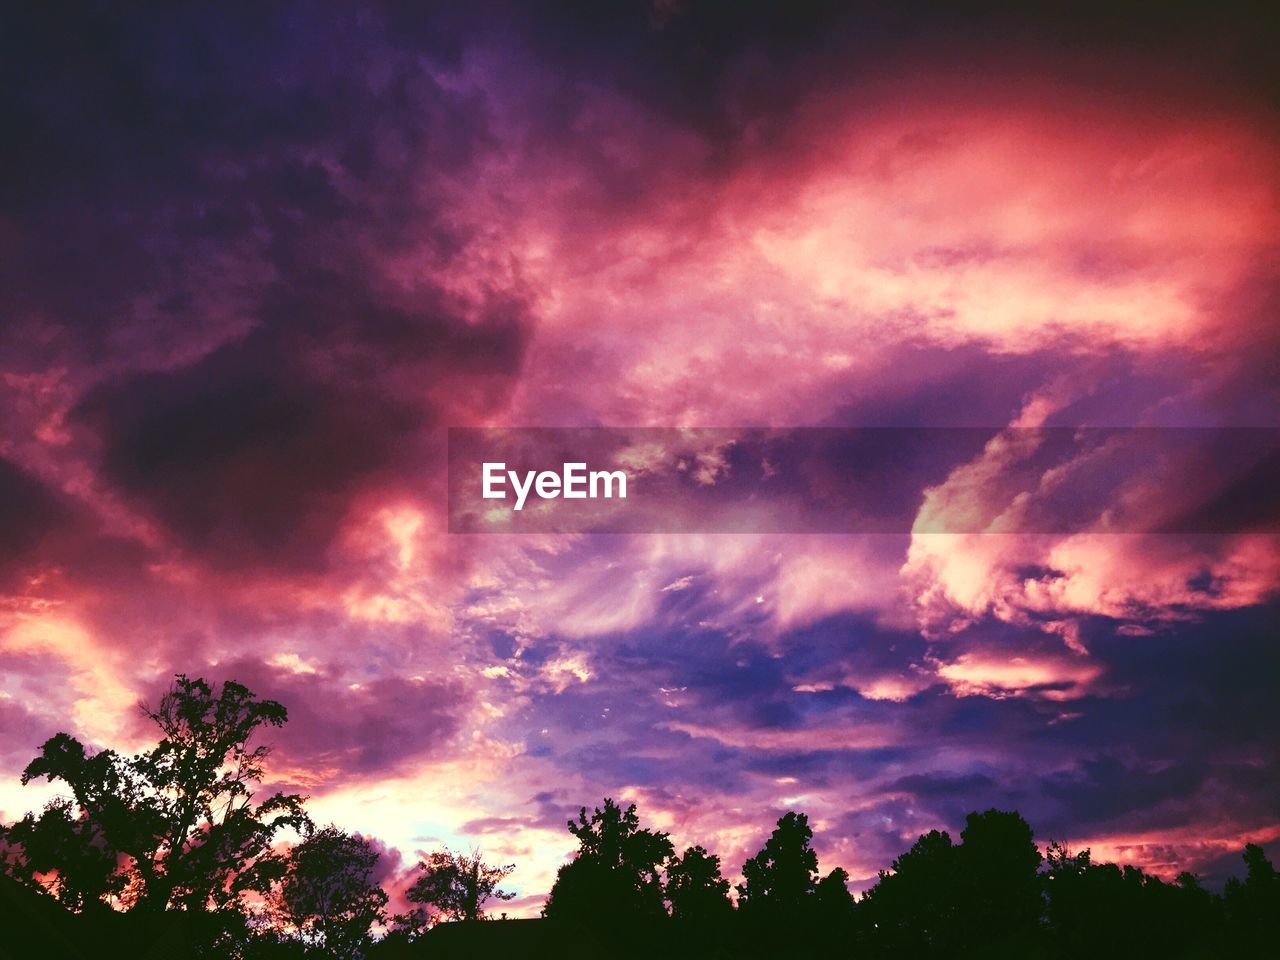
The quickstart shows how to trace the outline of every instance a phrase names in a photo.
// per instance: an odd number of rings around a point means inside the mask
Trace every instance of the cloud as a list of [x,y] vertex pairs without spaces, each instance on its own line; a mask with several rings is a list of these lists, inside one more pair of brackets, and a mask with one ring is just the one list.
[[[1042,832],[1146,863],[1218,864],[1234,843],[1276,837],[1272,703],[1277,542],[1269,532],[942,535],[924,530],[932,514],[969,515],[997,530],[1053,520],[1053,492],[1151,531],[1197,528],[1271,496],[1264,472],[1230,471],[1212,450],[1158,464],[1133,445],[1104,445],[1053,469],[1009,426],[1275,426],[1274,116],[1267,37],[1229,12],[1188,13],[1116,32],[1117,21],[1029,10],[970,18],[849,9],[689,5],[656,20],[648,3],[564,13],[511,4],[482,11],[371,6],[322,18],[288,4],[248,20],[237,9],[86,13],[73,24],[38,6],[20,11],[0,41],[11,81],[0,92],[9,138],[0,239],[0,530],[0,771],[11,786],[37,740],[57,728],[124,749],[147,741],[133,701],[161,690],[174,670],[240,680],[289,707],[291,722],[274,736],[274,776],[311,794],[315,816],[382,839],[395,888],[415,850],[482,840],[495,859],[517,861],[518,909],[532,913],[572,844],[562,822],[583,803],[628,796],[681,842],[707,842],[735,868],[791,805],[813,813],[822,857],[866,879],[923,832],[991,803],[1020,808]],[[924,519],[900,536],[694,535],[469,537],[445,532],[444,427],[531,425],[967,426],[1000,435],[869,478],[876,496]],[[789,502],[788,467],[721,444],[697,453],[708,489],[732,488],[749,466],[781,490],[753,505],[765,517]],[[857,465],[832,457],[824,478],[844,483]],[[5,817],[40,796],[4,792]]]
[[272,779],[304,790],[331,789],[346,781],[389,776],[449,753],[451,740],[461,732],[468,705],[468,692],[461,683],[391,675],[356,681],[337,671],[272,667],[245,659],[217,665],[219,674],[247,685],[255,694],[284,702],[290,714],[287,725],[269,736],[276,748],[270,773]]

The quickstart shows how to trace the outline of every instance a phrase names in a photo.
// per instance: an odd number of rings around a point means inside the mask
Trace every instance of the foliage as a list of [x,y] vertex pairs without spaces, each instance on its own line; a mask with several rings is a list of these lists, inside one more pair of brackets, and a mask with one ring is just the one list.
[[[69,791],[0,832],[0,905],[21,904],[22,915],[42,916],[42,931],[66,926],[75,942],[108,956],[122,945],[187,943],[183,956],[248,960],[396,958],[419,952],[415,936],[438,920],[483,921],[486,904],[514,897],[499,886],[515,867],[486,864],[481,855],[438,851],[423,859],[405,897],[416,908],[391,935],[376,941],[389,899],[378,879],[379,854],[370,840],[332,826],[314,832],[300,797],[277,794],[255,804],[269,749],[251,742],[261,730],[285,723],[285,708],[231,681],[218,688],[180,675],[157,707],[144,713],[161,733],[156,747],[129,757],[108,749],[93,753],[65,732],[49,739],[24,771],[23,782],[44,776]],[[547,944],[558,943],[558,955],[957,957],[1201,956],[1265,954],[1280,936],[1280,875],[1257,844],[1244,847],[1245,876],[1216,896],[1189,872],[1169,883],[1136,867],[1094,862],[1090,851],[1051,842],[1042,857],[1030,826],[1017,812],[990,810],[968,815],[958,843],[944,830],[923,834],[855,901],[847,871],[837,866],[820,878],[808,817],[793,810],[782,817],[760,851],[744,863],[736,910],[718,856],[695,844],[677,856],[667,834],[642,827],[635,807],[608,800],[567,824],[579,850],[560,870],[545,908]],[[518,938],[529,926],[467,923],[428,933],[461,933],[465,937],[485,931]]]
[[6,840],[14,850],[12,862],[6,863],[6,873],[34,884],[38,875],[47,877],[42,884],[66,907],[78,911],[104,906],[104,901],[118,898],[128,882],[127,873],[117,870],[117,853],[107,845],[101,832],[88,817],[78,812],[73,802],[65,798],[55,798],[49,802],[39,816],[29,814],[5,831]]
[[837,923],[846,920],[852,912],[854,900],[848,888],[850,877],[847,871],[842,867],[835,867],[817,883],[815,890],[815,900],[819,922],[828,922]]
[[663,895],[662,868],[675,852],[666,833],[641,828],[634,803],[624,810],[607,797],[602,808],[596,808],[589,818],[585,807],[580,809],[578,821],[568,821],[568,829],[579,842],[579,848],[573,860],[561,867],[544,909],[546,918],[595,926],[655,919],[666,915]]
[[957,854],[961,896],[959,913],[966,943],[981,938],[997,938],[1007,941],[1023,939],[1033,933],[1042,911],[1041,888],[1038,872],[1042,858],[1035,842],[1032,828],[1018,813],[991,809],[981,813],[973,812],[967,816]]
[[729,896],[730,882],[721,876],[720,859],[699,845],[687,848],[681,856],[672,857],[666,871],[665,895],[671,906],[671,915],[676,921],[689,924],[714,923],[721,921],[733,911]]
[[953,896],[959,880],[952,840],[948,832],[934,830],[919,837],[910,849],[894,860],[889,871],[881,871],[878,882],[864,897],[862,906],[868,915],[866,919],[880,942],[891,946],[920,953],[948,945],[952,939],[958,908]]
[[1244,882],[1232,877],[1227,883],[1225,893],[1225,906],[1232,923],[1252,943],[1274,943],[1280,936],[1280,875],[1267,858],[1261,847],[1252,843],[1246,845],[1243,855],[1247,873]]
[[229,681],[217,692],[203,680],[180,675],[155,709],[143,709],[162,734],[156,747],[128,758],[108,749],[93,754],[69,734],[59,733],[46,742],[22,774],[23,784],[41,777],[66,784],[72,795],[53,800],[38,817],[31,813],[6,831],[7,841],[23,852],[8,865],[10,874],[27,882],[43,882],[62,903],[76,910],[105,902],[122,908],[227,910],[236,907],[247,892],[261,891],[264,872],[270,872],[272,842],[280,831],[309,829],[301,797],[278,793],[254,805],[254,788],[262,779],[269,747],[249,744],[260,728],[282,726],[288,715],[281,703],[257,698],[241,684]]
[[275,916],[288,928],[294,929],[305,943],[321,948],[326,956],[343,959],[360,957],[369,944],[371,928],[384,919],[383,911],[389,897],[372,875],[380,857],[368,840],[330,825],[313,833],[290,851],[283,875],[272,892],[271,902]]
[[1044,892],[1044,925],[1050,939],[1061,955],[1125,953],[1130,954],[1180,954],[1211,930],[1221,930],[1221,916],[1216,903],[1191,874],[1182,874],[1172,885],[1135,867],[1093,862],[1088,848],[1073,854],[1062,844],[1051,843],[1047,851],[1045,869],[1041,875]]
[[421,907],[425,915],[408,922],[418,928],[441,920],[452,921],[473,921],[486,919],[485,904],[490,900],[508,901],[516,894],[499,889],[499,885],[515,868],[514,864],[495,866],[485,863],[480,852],[474,849],[469,855],[447,850],[432,853],[418,865],[419,874],[406,893],[406,900]]
[[1033,935],[1042,911],[1041,882],[1037,874],[1041,858],[1030,827],[1017,813],[990,810],[969,815],[958,846],[946,832],[933,831],[920,837],[911,849],[894,861],[891,872],[882,872],[878,884],[864,897],[868,918],[876,940],[893,949],[918,953],[947,953],[978,943],[997,943],[1014,952],[1020,939]]
[[777,826],[763,848],[743,865],[744,883],[738,886],[740,908],[746,911],[756,911],[776,917],[795,916],[802,912],[808,897],[814,892],[818,865],[817,855],[810,846],[813,835],[806,814],[789,812],[777,821]]

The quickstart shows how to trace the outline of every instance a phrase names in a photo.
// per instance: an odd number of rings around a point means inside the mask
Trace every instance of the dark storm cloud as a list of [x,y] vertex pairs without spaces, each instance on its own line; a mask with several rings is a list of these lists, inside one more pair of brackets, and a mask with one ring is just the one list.
[[[1045,370],[1061,362],[1060,348],[1072,349],[1066,337],[1056,350],[1045,349],[1023,353],[993,353],[980,344],[963,344],[946,347],[924,344],[903,344],[890,349],[888,362],[896,372],[892,379],[850,383],[847,401],[832,412],[823,426],[911,426],[1003,427],[1016,417],[1027,397],[1044,385]],[[1091,387],[1054,414],[1050,424],[1073,425],[1126,426],[1146,422],[1153,396],[1165,398],[1165,405],[1176,404],[1188,381],[1207,376],[1206,361],[1184,350],[1162,351],[1155,355],[1116,347],[1105,354],[1077,360],[1074,379]],[[1241,401],[1254,402],[1255,396],[1223,398],[1221,409],[1228,410]],[[1165,412],[1164,424],[1179,425],[1181,421]],[[1237,422],[1238,412],[1232,409],[1231,423]]]
[[887,789],[909,793],[917,797],[930,798],[946,798],[958,793],[967,794],[991,788],[994,784],[993,780],[984,774],[977,773],[964,775],[913,774],[899,778],[886,785]]
[[[2,59],[6,73],[2,105],[11,144],[1,190],[12,221],[3,236],[7,310],[20,331],[49,323],[74,327],[75,350],[92,360],[130,361],[132,311],[142,296],[159,301],[164,323],[144,340],[200,333],[212,283],[235,290],[252,284],[251,264],[264,261],[277,270],[281,283],[305,289],[327,261],[356,260],[347,279],[358,284],[362,258],[352,245],[352,233],[364,228],[373,244],[402,244],[409,227],[446,259],[462,242],[456,227],[438,223],[431,199],[414,192],[423,179],[464,169],[487,138],[483,104],[442,90],[410,49],[400,48],[375,10],[335,9],[327,16],[309,16],[305,5],[262,8],[233,4],[212,9],[25,6],[11,10]],[[199,269],[203,260],[224,264],[222,274],[209,279]],[[29,343],[22,359],[38,364],[42,352]]]
[[540,828],[560,831],[567,822],[575,819],[581,807],[565,800],[565,790],[552,791],[542,791],[529,798],[523,806],[532,807],[534,812],[526,816],[502,817],[481,817],[466,822],[460,828],[461,833],[485,836],[490,835],[509,835],[519,828]]
[[98,388],[81,402],[77,415],[100,438],[104,476],[159,517],[184,546],[219,567],[250,567],[265,564],[305,569],[324,567],[325,551],[344,518],[345,507],[363,483],[395,466],[410,475],[427,467],[416,439],[438,413],[412,392],[397,393],[396,369],[430,380],[464,373],[509,375],[519,354],[519,324],[501,313],[465,331],[434,314],[409,315],[372,305],[316,304],[305,332],[284,322],[267,326],[187,367],[170,372],[142,374]]
[[[1280,784],[1273,772],[1280,761],[1274,679],[1280,672],[1274,641],[1276,610],[1274,602],[1254,609],[1212,613],[1144,637],[1117,633],[1115,622],[1098,618],[1087,624],[1082,637],[1104,669],[1104,691],[1057,704],[1067,716],[1049,724],[1034,719],[1051,705],[968,696],[913,722],[922,738],[959,737],[966,726],[976,735],[999,739],[1011,769],[995,773],[1001,785],[1017,784],[1022,796],[1018,806],[1043,836],[1065,838],[1115,831],[1163,831],[1228,813],[1242,821],[1267,817],[1280,799]],[[979,808],[990,792],[981,782],[967,783],[965,773],[954,774],[954,807]]]
[[[867,700],[848,688],[797,694],[791,681],[797,676],[866,676],[923,664],[927,646],[933,656],[1046,657],[1061,649],[1061,639],[1007,624],[988,623],[932,646],[913,633],[886,631],[859,617],[844,614],[786,634],[770,649],[728,639],[714,631],[680,630],[658,622],[595,654],[593,682],[534,700],[528,709],[555,732],[556,749],[546,754],[557,766],[586,776],[608,793],[628,784],[690,796],[710,790],[751,798],[762,780],[797,783],[793,790],[870,798],[826,830],[824,842],[848,841],[862,861],[886,864],[920,833],[938,826],[959,830],[968,811],[993,807],[1021,810],[1042,837],[1075,841],[1097,835],[1174,832],[1189,822],[1216,822],[1225,812],[1242,823],[1266,818],[1280,799],[1274,696],[1274,604],[1264,609],[1214,613],[1148,637],[1119,634],[1116,621],[1095,617],[1081,633],[1104,672],[1101,690],[1091,693],[1048,684],[988,695],[959,695],[938,681],[900,702]],[[896,730],[893,744],[851,748],[830,743],[832,731]],[[683,598],[682,612],[707,612],[696,596]],[[804,745],[776,737],[808,730]],[[687,736],[680,727],[709,732]],[[886,770],[908,771],[885,779]]]
[[925,51],[932,61],[962,67],[984,59],[988,65],[1033,54],[1065,60],[1063,81],[1079,80],[1110,63],[1124,63],[1131,82],[1153,73],[1167,83],[1193,63],[1196,83],[1183,92],[1206,96],[1246,94],[1264,102],[1279,96],[1265,31],[1258,31],[1260,4],[1245,4],[1226,10],[1190,2],[1170,4],[1159,16],[1102,3],[1062,5],[950,4],[927,0],[896,4],[829,2],[784,5],[760,0],[709,0],[669,3],[636,0],[603,5],[583,0],[552,5],[510,3],[507,17],[490,17],[515,33],[544,60],[560,64],[566,75],[611,83],[631,97],[653,105],[674,120],[705,132],[724,154],[782,137],[798,104],[811,93],[815,81],[851,86],[877,78],[891,64]]
[[332,18],[302,17],[292,9],[191,11],[162,8],[123,17],[104,11],[30,8],[20,12],[24,48],[13,51],[5,110],[15,146],[5,184],[23,189],[5,198],[14,215],[5,262],[9,339],[0,334],[0,350],[18,370],[52,362],[86,364],[109,377],[78,404],[76,418],[97,436],[105,480],[173,533],[180,545],[217,564],[318,569],[345,507],[366,481],[393,464],[410,472],[423,466],[417,435],[437,421],[451,380],[473,379],[472,404],[496,403],[519,369],[530,323],[519,293],[488,292],[465,300],[426,285],[406,298],[377,277],[379,258],[408,251],[428,271],[449,263],[468,242],[468,229],[444,216],[431,179],[464,172],[488,137],[483,103],[443,90],[374,12],[336,11]]
[[22,594],[24,579],[52,571],[109,588],[130,582],[142,574],[149,553],[137,540],[104,532],[97,518],[78,501],[22,467],[0,457],[0,590]]
[[873,677],[886,673],[905,673],[922,664],[928,645],[916,631],[892,629],[877,624],[872,617],[850,613],[841,613],[789,631],[785,636],[787,666],[793,676],[801,676],[808,680],[837,679],[834,671],[840,671],[839,679]]
[[[1280,707],[1274,695],[1274,678],[1280,674],[1280,650],[1275,641],[1280,608],[1274,600],[1248,609],[1204,613],[1146,635],[1131,636],[1116,631],[1114,622],[1099,619],[1088,623],[1083,635],[1092,655],[1106,666],[1108,681],[1126,694],[1092,704],[1096,719],[1086,717],[1049,734],[1067,736],[1074,730],[1087,739],[1118,731],[1140,737],[1174,755],[1210,755],[1223,751],[1225,744],[1244,755],[1257,750],[1274,756],[1280,745],[1274,733],[1280,729]],[[1133,710],[1128,717],[1107,711]]]
[[[923,652],[924,642],[915,634],[879,630],[864,618],[843,615],[790,634],[778,649],[703,628],[683,627],[661,620],[593,652],[593,682],[533,698],[528,711],[556,731],[550,756],[567,770],[586,770],[608,790],[634,783],[656,788],[674,783],[669,755],[679,755],[687,777],[679,781],[685,789],[746,790],[750,775],[795,776],[811,787],[869,774],[885,763],[910,757],[917,750],[911,746],[856,749],[833,747],[815,732],[804,746],[769,746],[769,737],[780,732],[805,737],[807,731],[832,727],[855,730],[862,724],[896,723],[903,708],[921,716],[921,723],[947,722],[939,712],[924,717],[930,708],[867,700],[848,688],[816,694],[794,692],[796,677],[869,676],[908,670]],[[693,585],[667,600],[666,614],[682,620],[708,608]],[[733,742],[683,732],[681,725],[718,732]],[[1026,706],[1009,704],[1004,713],[1026,711]],[[953,713],[964,709],[947,698]]]
[[469,699],[467,692],[450,681],[412,679],[395,676],[376,677],[358,685],[324,673],[295,673],[245,658],[219,666],[218,675],[243,683],[259,696],[279,700],[289,711],[288,723],[267,737],[277,749],[268,773],[286,783],[295,775],[311,773],[326,786],[401,772],[445,751],[450,738],[459,730],[461,715]]
[[6,698],[0,698],[0,760],[7,765],[23,766],[35,756],[41,743],[56,732],[56,723],[47,717],[35,714],[16,701]]
[[8,579],[30,551],[51,535],[67,526],[73,518],[73,509],[63,498],[36,477],[10,461],[0,458],[0,578]]
[[1113,823],[1125,815],[1138,811],[1149,817],[1151,809],[1170,799],[1188,801],[1205,783],[1208,771],[1199,763],[1173,763],[1169,765],[1128,764],[1116,756],[1103,754],[1082,761],[1074,770],[1047,778],[1043,786],[1045,793],[1062,804],[1070,813],[1078,828],[1086,829],[1101,823]]

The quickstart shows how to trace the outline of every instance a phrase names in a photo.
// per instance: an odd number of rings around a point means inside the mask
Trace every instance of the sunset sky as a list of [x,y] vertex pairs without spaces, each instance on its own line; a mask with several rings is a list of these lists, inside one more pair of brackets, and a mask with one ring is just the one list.
[[[391,890],[423,851],[448,843],[516,863],[514,913],[535,914],[572,842],[565,819],[606,796],[635,801],[645,822],[721,854],[733,874],[788,808],[809,813],[822,866],[844,865],[859,890],[921,833],[991,806],[1022,811],[1039,835],[1166,874],[1188,868],[1220,883],[1248,840],[1280,852],[1280,550],[1274,486],[1226,478],[1208,455],[1160,472],[1132,455],[1013,478],[1020,427],[1280,427],[1280,228],[1276,40],[1241,4],[1231,17],[1175,3],[1144,15],[1035,15],[995,6],[655,2],[646,4],[273,5],[264,13],[30,4],[0,34],[0,651],[0,822],[41,806],[52,788],[17,781],[43,739],[64,729],[96,747],[141,748],[151,735],[136,703],[156,700],[175,672],[239,681],[289,707],[270,770],[274,785],[309,793],[314,818],[378,837]],[[965,458],[893,481],[918,521],[896,533],[449,534],[446,432],[453,427],[982,427],[993,441]],[[1009,517],[1054,484],[1070,484],[1099,516],[1147,510],[1152,532],[928,533],[938,516]],[[1226,534],[1160,524],[1158,515],[1244,498],[1274,522]],[[724,449],[705,450],[710,483],[725,474]]]

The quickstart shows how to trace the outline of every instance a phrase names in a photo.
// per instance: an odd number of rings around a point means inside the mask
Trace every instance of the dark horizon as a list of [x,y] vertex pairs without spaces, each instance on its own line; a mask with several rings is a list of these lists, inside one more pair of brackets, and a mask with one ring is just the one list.
[[423,851],[396,899],[384,888],[395,865],[380,839],[313,821],[304,796],[263,792],[272,751],[260,738],[288,723],[288,708],[230,680],[220,683],[178,674],[162,699],[143,709],[158,742],[133,756],[89,750],[66,732],[49,739],[22,772],[23,785],[43,778],[64,790],[53,803],[0,830],[0,916],[11,948],[57,960],[129,955],[256,960],[506,956],[552,957],[861,956],[1075,957],[1085,955],[1236,956],[1266,948],[1280,931],[1280,875],[1259,846],[1248,843],[1241,853],[1245,876],[1229,878],[1220,896],[1184,870],[1170,883],[1137,867],[1102,862],[1088,850],[1053,841],[1040,850],[1033,829],[1016,810],[970,811],[958,836],[931,829],[879,871],[876,883],[857,898],[848,891],[849,872],[818,860],[808,814],[792,809],[781,816],[759,851],[742,864],[737,885],[719,854],[696,843],[682,849],[647,823],[634,805],[608,798],[565,822],[578,847],[560,869],[537,919],[510,920],[504,906],[518,895],[505,884],[518,865],[493,862],[480,849]]

